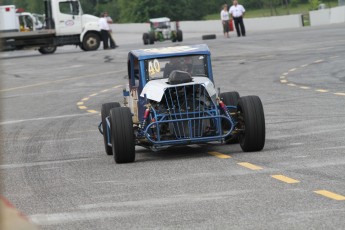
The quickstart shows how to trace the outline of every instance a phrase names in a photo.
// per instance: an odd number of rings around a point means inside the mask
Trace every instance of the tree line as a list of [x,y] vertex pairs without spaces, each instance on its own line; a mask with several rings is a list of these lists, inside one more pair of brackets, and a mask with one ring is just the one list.
[[[202,20],[204,16],[220,12],[222,5],[226,3],[230,6],[232,5],[232,0],[209,0],[205,1],[195,0],[80,0],[84,13],[99,16],[102,12],[107,11],[114,21],[120,23],[126,23],[131,22],[135,23],[146,22],[151,18],[164,17],[168,17],[172,20]],[[247,10],[262,8],[270,8],[272,13],[274,9],[279,6],[285,6],[287,7],[292,4],[305,3],[310,2],[314,0],[245,0],[239,0],[239,3],[244,5]],[[44,13],[44,0],[0,0],[0,5],[16,5],[16,7],[25,9],[25,11],[35,13]]]

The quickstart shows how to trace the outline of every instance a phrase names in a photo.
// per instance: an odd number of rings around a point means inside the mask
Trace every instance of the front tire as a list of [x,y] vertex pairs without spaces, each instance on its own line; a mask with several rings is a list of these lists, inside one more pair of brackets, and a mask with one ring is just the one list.
[[121,107],[117,108],[110,109],[111,136],[112,143],[113,149],[112,147],[115,163],[129,163],[134,162],[135,158],[135,144],[133,126],[132,115],[128,107]]
[[94,33],[91,32],[91,33],[86,34],[83,39],[83,45],[82,43],[83,50],[88,51],[93,51],[98,49],[100,45],[100,36],[98,34]]
[[106,117],[108,117],[110,115],[110,111],[113,107],[114,108],[120,107],[120,103],[116,102],[111,102],[113,103],[108,103],[102,104],[101,111],[102,125],[104,141],[105,150],[107,155],[113,155],[112,148],[112,147],[108,145],[108,141],[111,142],[111,135],[110,130],[107,126]]
[[244,152],[261,151],[265,144],[265,121],[264,112],[261,100],[258,96],[247,96],[239,98],[238,108],[240,121],[240,128],[245,130],[239,136],[240,146]]
[[149,42],[150,44],[154,44],[155,40],[155,32],[151,31],[149,34]]

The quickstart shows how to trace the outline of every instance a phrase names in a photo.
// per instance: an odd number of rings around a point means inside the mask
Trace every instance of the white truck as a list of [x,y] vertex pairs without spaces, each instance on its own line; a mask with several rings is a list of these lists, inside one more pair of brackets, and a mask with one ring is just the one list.
[[[19,21],[21,17],[16,12],[15,6],[13,5],[0,6],[0,39],[2,50],[5,51],[27,49],[38,49],[39,52],[43,54],[50,54],[55,52],[57,46],[70,45],[78,45],[82,50],[87,51],[97,50],[99,48],[101,39],[100,30],[98,22],[99,18],[93,15],[83,14],[79,0],[44,0],[45,12],[43,25],[39,25],[39,22],[35,21],[31,27],[25,28],[22,27],[23,22]],[[32,13],[28,17],[35,17]]]

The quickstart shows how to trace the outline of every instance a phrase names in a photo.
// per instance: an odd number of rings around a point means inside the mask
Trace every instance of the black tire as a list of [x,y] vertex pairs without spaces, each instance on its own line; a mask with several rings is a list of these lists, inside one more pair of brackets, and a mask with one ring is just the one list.
[[144,45],[148,45],[150,41],[149,34],[148,33],[144,33],[143,36],[143,41]]
[[114,108],[110,110],[111,135],[113,150],[114,159],[116,163],[127,163],[134,162],[135,158],[135,146],[134,133],[133,128],[132,115],[128,107],[120,107],[118,108]]
[[178,42],[182,42],[183,40],[183,34],[181,30],[177,30],[177,40]]
[[104,141],[105,150],[107,155],[111,155],[113,154],[111,146],[108,146],[108,138],[112,135],[108,135],[106,121],[106,116],[107,118],[110,114],[110,110],[113,108],[115,108],[120,107],[120,103],[116,102],[111,102],[113,103],[108,103],[102,104],[101,110],[102,126]]
[[202,40],[205,40],[216,39],[216,35],[215,34],[212,34],[208,35],[204,35],[202,36]]
[[51,54],[55,53],[55,52],[57,48],[56,46],[48,46],[46,47],[41,47],[37,50],[42,54]]
[[239,135],[239,139],[240,145],[243,151],[246,152],[258,151],[262,150],[265,144],[265,121],[264,112],[261,100],[258,96],[247,96],[239,98],[238,106],[239,114],[241,121],[241,127],[245,131]]
[[[237,106],[240,96],[238,92],[237,91],[234,91],[230,92],[225,92],[220,94],[220,97],[223,102],[228,106]],[[231,144],[238,143],[239,141],[238,136],[232,136],[230,135],[229,137],[225,139],[225,141],[227,144]],[[223,122],[222,120],[222,126],[223,130],[229,130],[230,128],[230,124],[224,120]],[[237,112],[237,109],[235,108],[230,108],[229,111],[231,113]]]
[[155,32],[151,31],[149,34],[149,42],[150,44],[154,44],[155,40]]
[[82,43],[83,50],[88,51],[93,51],[98,49],[100,45],[100,35],[96,33],[90,32],[91,33],[86,34],[83,39],[83,45]]

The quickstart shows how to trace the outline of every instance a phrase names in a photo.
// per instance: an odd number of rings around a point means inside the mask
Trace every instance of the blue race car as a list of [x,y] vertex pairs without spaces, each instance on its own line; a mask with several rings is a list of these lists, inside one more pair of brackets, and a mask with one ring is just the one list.
[[215,88],[212,71],[210,51],[206,44],[134,50],[129,52],[127,65],[129,82],[123,93],[125,98],[122,107],[118,101],[102,104],[101,114],[102,120],[99,126],[99,130],[103,134],[106,154],[113,155],[116,163],[127,163],[135,161],[135,145],[155,150],[178,145],[185,145],[208,142],[239,143],[244,152],[259,151],[263,149],[265,142],[265,120],[262,102],[258,96],[247,96],[241,97],[237,91],[220,93],[220,89]]

